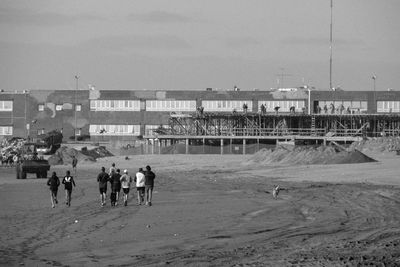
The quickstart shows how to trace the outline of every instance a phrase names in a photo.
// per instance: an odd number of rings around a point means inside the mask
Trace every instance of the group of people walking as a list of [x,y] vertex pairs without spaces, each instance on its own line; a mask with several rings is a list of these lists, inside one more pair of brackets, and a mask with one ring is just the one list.
[[[55,208],[55,205],[58,204],[57,194],[58,192],[58,188],[60,185],[60,181],[56,173],[57,172],[53,172],[51,177],[48,179],[47,184],[49,186],[51,193],[51,200],[52,208]],[[72,188],[76,186],[75,182],[73,178],[70,174],[70,171],[68,170],[61,183],[64,184],[65,192],[65,203],[68,207],[72,204],[71,203]]]
[[107,194],[107,189],[108,181],[111,185],[111,193],[110,195],[111,205],[114,206],[118,205],[120,196],[121,188],[123,195],[123,202],[126,207],[131,186],[134,181],[137,192],[137,204],[140,205],[145,204],[151,207],[152,203],[152,191],[153,193],[155,175],[150,166],[146,166],[146,170],[143,170],[143,168],[139,168],[138,172],[135,175],[133,179],[126,168],[121,176],[120,169],[115,168],[115,163],[113,163],[108,173],[107,174],[104,167],[101,168],[101,171],[98,175],[97,180],[99,184],[99,189],[101,201],[101,206],[104,206],[106,204]]
[[[130,192],[131,184],[134,183],[137,191],[137,204],[140,205],[144,204],[150,206],[152,205],[152,196],[154,185],[154,180],[156,176],[149,165],[146,166],[144,171],[141,167],[132,179],[132,177],[126,168],[121,175],[120,169],[115,168],[115,164],[114,162],[107,173],[105,167],[101,167],[101,171],[96,178],[99,185],[99,189],[101,202],[101,206],[106,206],[108,182],[111,186],[110,201],[112,206],[117,206],[119,202],[121,190],[122,190],[124,207],[128,205],[128,197]],[[65,202],[67,206],[71,206],[71,200],[72,188],[76,186],[74,179],[71,175],[69,169],[61,183],[64,184],[65,190]],[[51,202],[53,209],[57,203],[58,204],[57,196],[58,188],[60,185],[60,180],[57,176],[56,172],[53,172],[52,176],[48,179],[47,184],[49,186],[51,193]],[[76,171],[75,166],[74,171]]]

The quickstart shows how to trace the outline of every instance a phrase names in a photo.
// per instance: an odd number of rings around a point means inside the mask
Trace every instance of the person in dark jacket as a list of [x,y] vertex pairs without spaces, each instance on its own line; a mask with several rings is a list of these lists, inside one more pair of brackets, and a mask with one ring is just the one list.
[[66,176],[63,178],[62,183],[65,187],[66,197],[66,205],[69,206],[71,205],[71,200],[72,188],[76,186],[75,182],[73,178],[70,174],[70,170],[66,171]]
[[[121,175],[120,173],[120,169],[116,169],[116,171],[112,173],[111,177],[110,178],[111,189],[113,194],[115,194],[115,202],[114,204],[115,206],[118,205],[119,198],[119,194],[121,190],[121,183],[120,179]],[[112,204],[113,206],[113,203]]]
[[55,204],[58,204],[57,196],[58,190],[59,185],[60,187],[60,181],[57,175],[56,176],[56,172],[53,172],[51,177],[48,179],[47,184],[49,187],[51,194],[51,200],[52,208],[55,208]]
[[101,201],[101,206],[103,206],[107,203],[106,202],[107,184],[110,179],[108,173],[105,172],[105,167],[102,167],[100,172],[97,177],[97,181],[99,184],[99,189]]
[[145,185],[146,201],[146,205],[151,206],[152,204],[152,194],[154,186],[154,180],[156,176],[155,176],[154,172],[151,171],[151,167],[148,165],[146,166],[145,177]]

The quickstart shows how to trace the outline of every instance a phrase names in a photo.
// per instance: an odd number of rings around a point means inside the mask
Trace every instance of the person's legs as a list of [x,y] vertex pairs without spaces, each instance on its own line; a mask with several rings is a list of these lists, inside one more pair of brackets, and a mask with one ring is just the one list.
[[57,196],[58,190],[53,190],[55,191],[52,191],[54,198],[55,204],[58,204],[58,201]]
[[107,188],[108,187],[104,188],[103,192],[104,206],[106,204],[107,194]]
[[71,204],[71,198],[72,190],[67,190],[68,194],[68,206],[72,205]]
[[148,205],[151,206],[152,204],[152,197],[153,187],[150,187],[148,191]]
[[52,208],[55,208],[54,194],[53,191],[49,191],[51,192],[51,200]]
[[120,188],[117,187],[116,190],[116,198],[115,205],[118,205],[119,200]]
[[65,189],[65,204],[68,205],[68,191],[69,190]]
[[137,191],[137,197],[138,205],[141,205],[141,196],[139,188]]

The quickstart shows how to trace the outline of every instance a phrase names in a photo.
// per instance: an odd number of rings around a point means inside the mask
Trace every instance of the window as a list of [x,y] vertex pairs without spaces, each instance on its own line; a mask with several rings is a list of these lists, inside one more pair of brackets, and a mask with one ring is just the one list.
[[0,101],[0,111],[12,111],[13,109],[13,102],[11,101]]
[[44,111],[44,104],[39,104],[38,107],[38,111]]
[[93,111],[140,111],[140,101],[138,100],[91,100],[90,103],[90,109]]
[[13,135],[13,127],[11,126],[0,126],[0,136],[11,135]]
[[60,111],[63,110],[63,105],[61,104],[56,104],[56,111]]
[[250,111],[252,110],[252,101],[250,100],[239,100],[235,101],[219,100],[204,100],[201,105],[204,107],[204,111],[226,112],[231,112],[235,110],[238,111],[243,111],[243,104],[247,104],[247,110]]
[[156,130],[160,130],[158,129],[167,130],[169,129],[169,125],[145,125],[145,133],[143,134],[148,135],[155,135],[158,133],[156,132],[154,131]]
[[275,112],[275,107],[279,106],[280,107],[279,112],[290,112],[290,108],[293,106],[295,107],[295,111],[301,111],[302,109],[305,105],[305,101],[303,100],[291,100],[285,101],[281,100],[283,101],[258,101],[258,111],[261,111],[261,105],[265,106],[267,112]]
[[400,112],[400,101],[377,101],[377,112],[386,113],[396,112]]
[[168,111],[172,112],[172,111],[176,112],[187,111],[195,111],[196,109],[196,101],[192,100],[146,100],[146,111]]
[[45,134],[45,130],[43,127],[42,129],[38,129],[37,131],[37,135],[41,135]]
[[104,135],[109,136],[136,136],[140,135],[140,125],[101,125],[98,124],[94,125],[90,125],[89,128],[89,132],[91,136],[100,136]]
[[80,112],[82,108],[82,105],[80,104],[76,104],[75,107],[75,111],[76,111]]

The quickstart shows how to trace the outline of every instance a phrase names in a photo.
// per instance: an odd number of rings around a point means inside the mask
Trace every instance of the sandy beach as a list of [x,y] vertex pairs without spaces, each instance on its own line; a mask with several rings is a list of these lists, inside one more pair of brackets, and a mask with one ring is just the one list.
[[[36,179],[33,175],[24,180],[16,180],[14,168],[2,168],[0,176],[0,220],[1,224],[0,265],[5,266],[242,266],[362,266],[400,266],[400,178],[398,174],[400,157],[392,153],[376,153],[371,155],[377,162],[357,164],[303,165],[258,164],[251,161],[252,155],[151,155],[123,157],[110,157],[98,159],[95,163],[78,164],[78,172],[75,178],[77,185],[72,194],[72,205],[68,208],[64,203],[64,190],[60,186],[58,207],[51,209],[50,194],[45,179]],[[139,167],[150,165],[157,175],[152,207],[136,205],[136,191],[131,192],[128,206],[111,207],[109,200],[106,207],[101,207],[96,177],[102,165],[108,168],[114,161],[119,169],[128,169],[133,176]],[[51,167],[61,178],[71,166],[64,165]],[[272,187],[278,184],[283,188],[275,201],[272,196]]]

